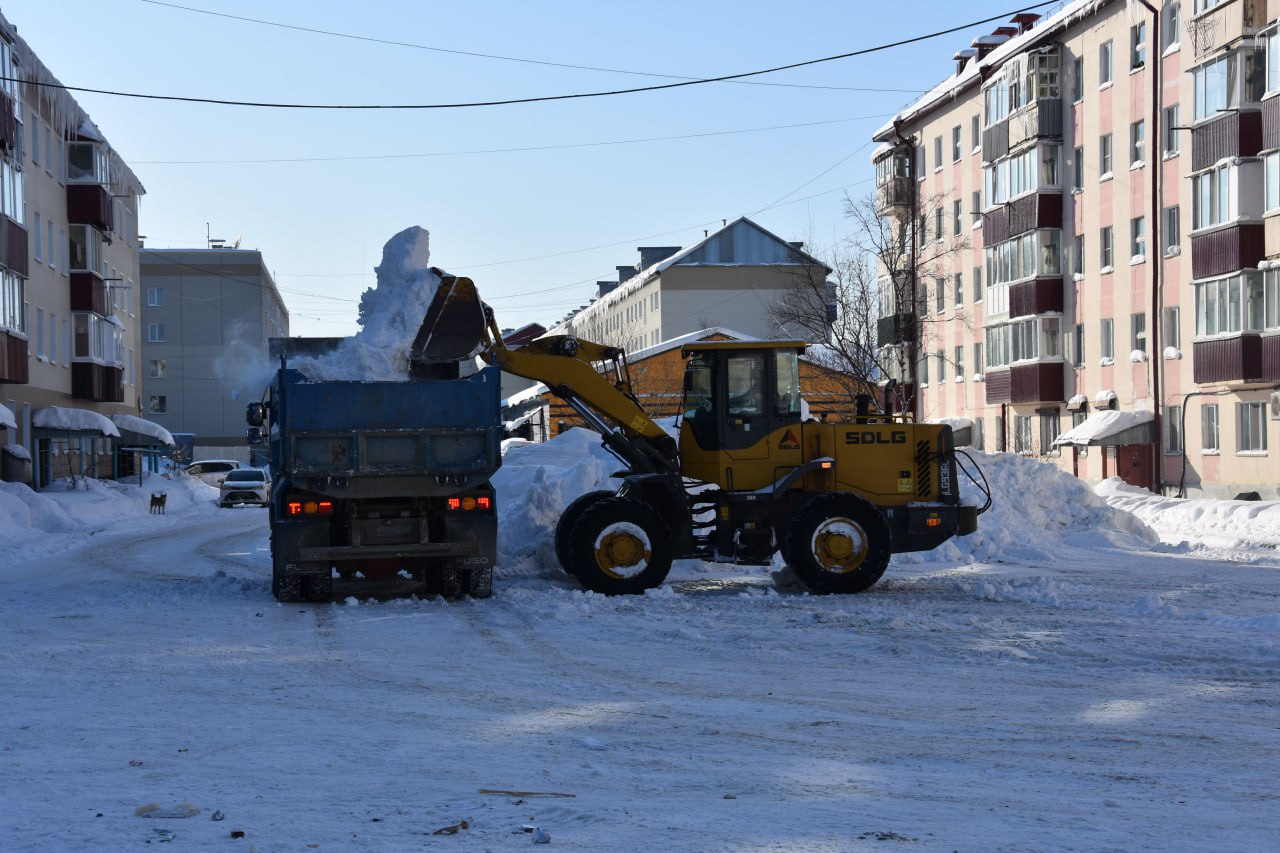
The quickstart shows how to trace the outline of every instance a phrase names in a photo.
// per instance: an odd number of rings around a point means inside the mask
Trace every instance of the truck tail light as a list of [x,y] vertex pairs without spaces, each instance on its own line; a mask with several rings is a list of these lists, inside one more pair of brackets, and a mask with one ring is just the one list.
[[492,509],[492,499],[488,496],[466,496],[462,497],[451,497],[447,499],[447,506],[450,511],[472,511],[476,510],[487,511]]
[[330,500],[291,500],[286,503],[286,508],[289,516],[315,515],[333,515],[333,504]]

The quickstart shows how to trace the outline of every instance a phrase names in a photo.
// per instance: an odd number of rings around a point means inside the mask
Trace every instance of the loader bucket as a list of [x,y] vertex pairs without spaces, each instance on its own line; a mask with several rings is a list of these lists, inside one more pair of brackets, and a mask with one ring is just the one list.
[[471,279],[441,273],[441,284],[434,296],[412,345],[409,355],[409,371],[411,375],[419,375],[424,367],[445,362],[455,362],[474,355],[483,342],[487,326],[484,306]]

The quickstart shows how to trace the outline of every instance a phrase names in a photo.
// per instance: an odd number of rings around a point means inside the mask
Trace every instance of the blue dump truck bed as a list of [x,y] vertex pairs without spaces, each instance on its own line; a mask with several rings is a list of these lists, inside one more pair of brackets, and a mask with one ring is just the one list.
[[311,354],[323,341],[289,339],[266,403],[257,407],[265,416],[273,468],[271,535],[273,593],[280,601],[325,601],[336,595],[490,595],[497,534],[496,503],[489,479],[501,464],[500,370],[488,366],[469,376],[392,382],[312,381],[288,364],[288,355]]

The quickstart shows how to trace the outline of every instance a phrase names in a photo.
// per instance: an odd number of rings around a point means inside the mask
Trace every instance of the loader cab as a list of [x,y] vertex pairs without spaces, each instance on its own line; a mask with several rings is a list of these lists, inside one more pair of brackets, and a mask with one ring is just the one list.
[[801,407],[798,359],[806,344],[795,341],[725,341],[688,344],[681,351],[686,360],[680,434],[683,474],[734,489],[755,489],[773,482],[777,468],[799,464]]

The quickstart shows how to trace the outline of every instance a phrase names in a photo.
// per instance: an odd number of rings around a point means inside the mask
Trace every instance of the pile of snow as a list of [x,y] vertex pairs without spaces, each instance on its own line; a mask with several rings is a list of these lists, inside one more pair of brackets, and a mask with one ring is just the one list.
[[384,245],[381,264],[375,268],[376,287],[365,291],[361,299],[358,321],[362,329],[355,335],[346,339],[332,352],[320,357],[295,359],[290,363],[313,381],[406,381],[409,351],[430,305],[440,285],[440,277],[430,269],[429,231],[414,225],[395,235]]
[[[141,528],[178,523],[184,516],[205,511],[216,504],[219,490],[192,477],[169,477],[147,472],[140,486],[134,477],[127,482],[81,478],[57,480],[42,492],[35,492],[25,484],[0,482],[0,549],[19,549],[25,557],[55,552],[68,546],[66,542],[50,534],[65,534],[87,529],[93,533],[126,525]],[[148,513],[151,494],[167,495],[164,515]]]
[[1157,496],[1146,490],[1126,484],[1121,478],[1112,477],[1095,486],[1094,491],[1112,506],[1131,514],[1151,526],[1164,542],[1177,545],[1194,536],[1202,542],[1234,547],[1280,548],[1280,503],[1272,501],[1190,500]]
[[547,442],[539,444],[514,445],[507,448],[501,468],[492,479],[499,510],[498,573],[525,574],[554,570],[560,566],[554,551],[554,534],[557,521],[570,502],[589,491],[618,488],[620,481],[611,477],[623,465],[602,447],[600,434],[587,429],[574,428]]
[[[1085,482],[1051,464],[1009,453],[988,453],[969,451],[990,486],[993,506],[979,517],[977,532],[953,539],[933,551],[895,555],[894,560],[907,563],[926,562],[952,563],[1010,561],[1044,562],[1059,559],[1067,548],[1109,546],[1122,549],[1146,549],[1160,540],[1157,534],[1136,516],[1112,507]],[[980,505],[984,496],[962,475],[962,501],[968,505]]]

